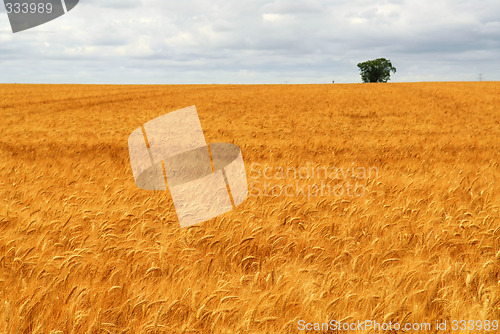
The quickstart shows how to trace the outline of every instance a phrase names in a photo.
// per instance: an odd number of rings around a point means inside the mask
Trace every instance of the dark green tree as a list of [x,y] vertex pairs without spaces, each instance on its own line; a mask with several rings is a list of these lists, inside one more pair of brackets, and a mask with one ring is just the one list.
[[363,82],[368,83],[377,83],[375,82],[383,83],[387,82],[390,78],[390,72],[396,73],[396,68],[392,66],[391,62],[384,58],[378,58],[378,59],[366,61],[358,64]]

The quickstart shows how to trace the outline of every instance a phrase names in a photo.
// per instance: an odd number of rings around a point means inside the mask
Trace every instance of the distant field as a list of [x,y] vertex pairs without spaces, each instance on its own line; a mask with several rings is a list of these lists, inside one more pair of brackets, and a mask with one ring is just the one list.
[[[347,323],[368,320],[389,324],[430,323],[431,331],[417,330],[408,333],[436,333],[436,322],[447,321],[447,333],[486,333],[486,323],[494,334],[493,320],[500,321],[500,82],[454,83],[289,85],[125,86],[73,85],[0,85],[0,333],[318,333],[322,331],[300,331],[300,323],[321,323],[337,320]],[[144,123],[164,113],[196,104],[207,142],[235,143],[242,149],[251,195],[233,211],[190,228],[180,229],[169,192],[149,192],[135,187],[126,144],[130,133]],[[474,330],[451,331],[453,320],[477,320]],[[352,333],[400,333],[363,328]],[[320,186],[334,191],[320,193]]]

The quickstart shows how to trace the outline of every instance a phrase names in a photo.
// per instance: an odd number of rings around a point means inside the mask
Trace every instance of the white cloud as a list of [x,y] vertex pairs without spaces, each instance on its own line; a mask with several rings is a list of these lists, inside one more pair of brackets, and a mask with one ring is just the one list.
[[350,23],[355,24],[363,24],[368,22],[368,20],[366,18],[362,17],[354,17],[349,19]]
[[[478,73],[488,73],[485,79],[500,80],[500,70],[497,60],[500,56],[500,3],[492,1],[453,0],[388,0],[384,1],[362,0],[277,0],[273,1],[255,0],[227,1],[229,0],[166,2],[161,0],[109,1],[85,0],[65,16],[28,31],[12,34],[5,12],[0,13],[0,81],[7,82],[186,83],[328,82],[360,82],[357,62],[378,57],[388,57],[398,69],[392,81],[447,80],[476,80]],[[73,71],[60,71],[69,67]]]
[[262,17],[264,21],[273,22],[278,22],[289,21],[294,18],[290,15],[286,15],[273,13],[264,13],[262,16]]

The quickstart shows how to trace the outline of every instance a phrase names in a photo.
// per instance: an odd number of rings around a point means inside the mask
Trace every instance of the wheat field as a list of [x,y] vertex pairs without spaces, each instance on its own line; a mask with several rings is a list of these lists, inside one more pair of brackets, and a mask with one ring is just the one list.
[[[500,316],[500,82],[452,82],[444,83],[333,84],[327,85],[0,85],[0,333],[406,333],[494,333],[493,324]],[[131,169],[127,144],[129,133],[157,116],[195,104],[207,142],[234,143],[241,148],[250,188],[248,198],[232,211],[197,225],[180,229],[169,191],[152,192],[136,188]],[[349,331],[314,326],[335,321],[346,324],[369,320],[385,324],[432,324],[430,330],[359,328]],[[319,184],[346,190],[349,183],[357,186],[357,192],[318,193]],[[473,320],[476,328],[451,329],[452,321]],[[336,177],[316,174],[324,167],[343,172]],[[448,329],[439,331],[436,324],[446,321]]]

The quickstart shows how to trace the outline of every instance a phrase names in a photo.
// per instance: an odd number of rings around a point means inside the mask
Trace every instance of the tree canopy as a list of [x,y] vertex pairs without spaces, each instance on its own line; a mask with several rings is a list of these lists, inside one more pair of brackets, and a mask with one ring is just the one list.
[[373,60],[369,60],[358,64],[363,82],[368,83],[377,83],[375,82],[383,83],[387,82],[390,78],[390,72],[396,73],[396,68],[392,66],[391,61],[384,58],[380,58]]

